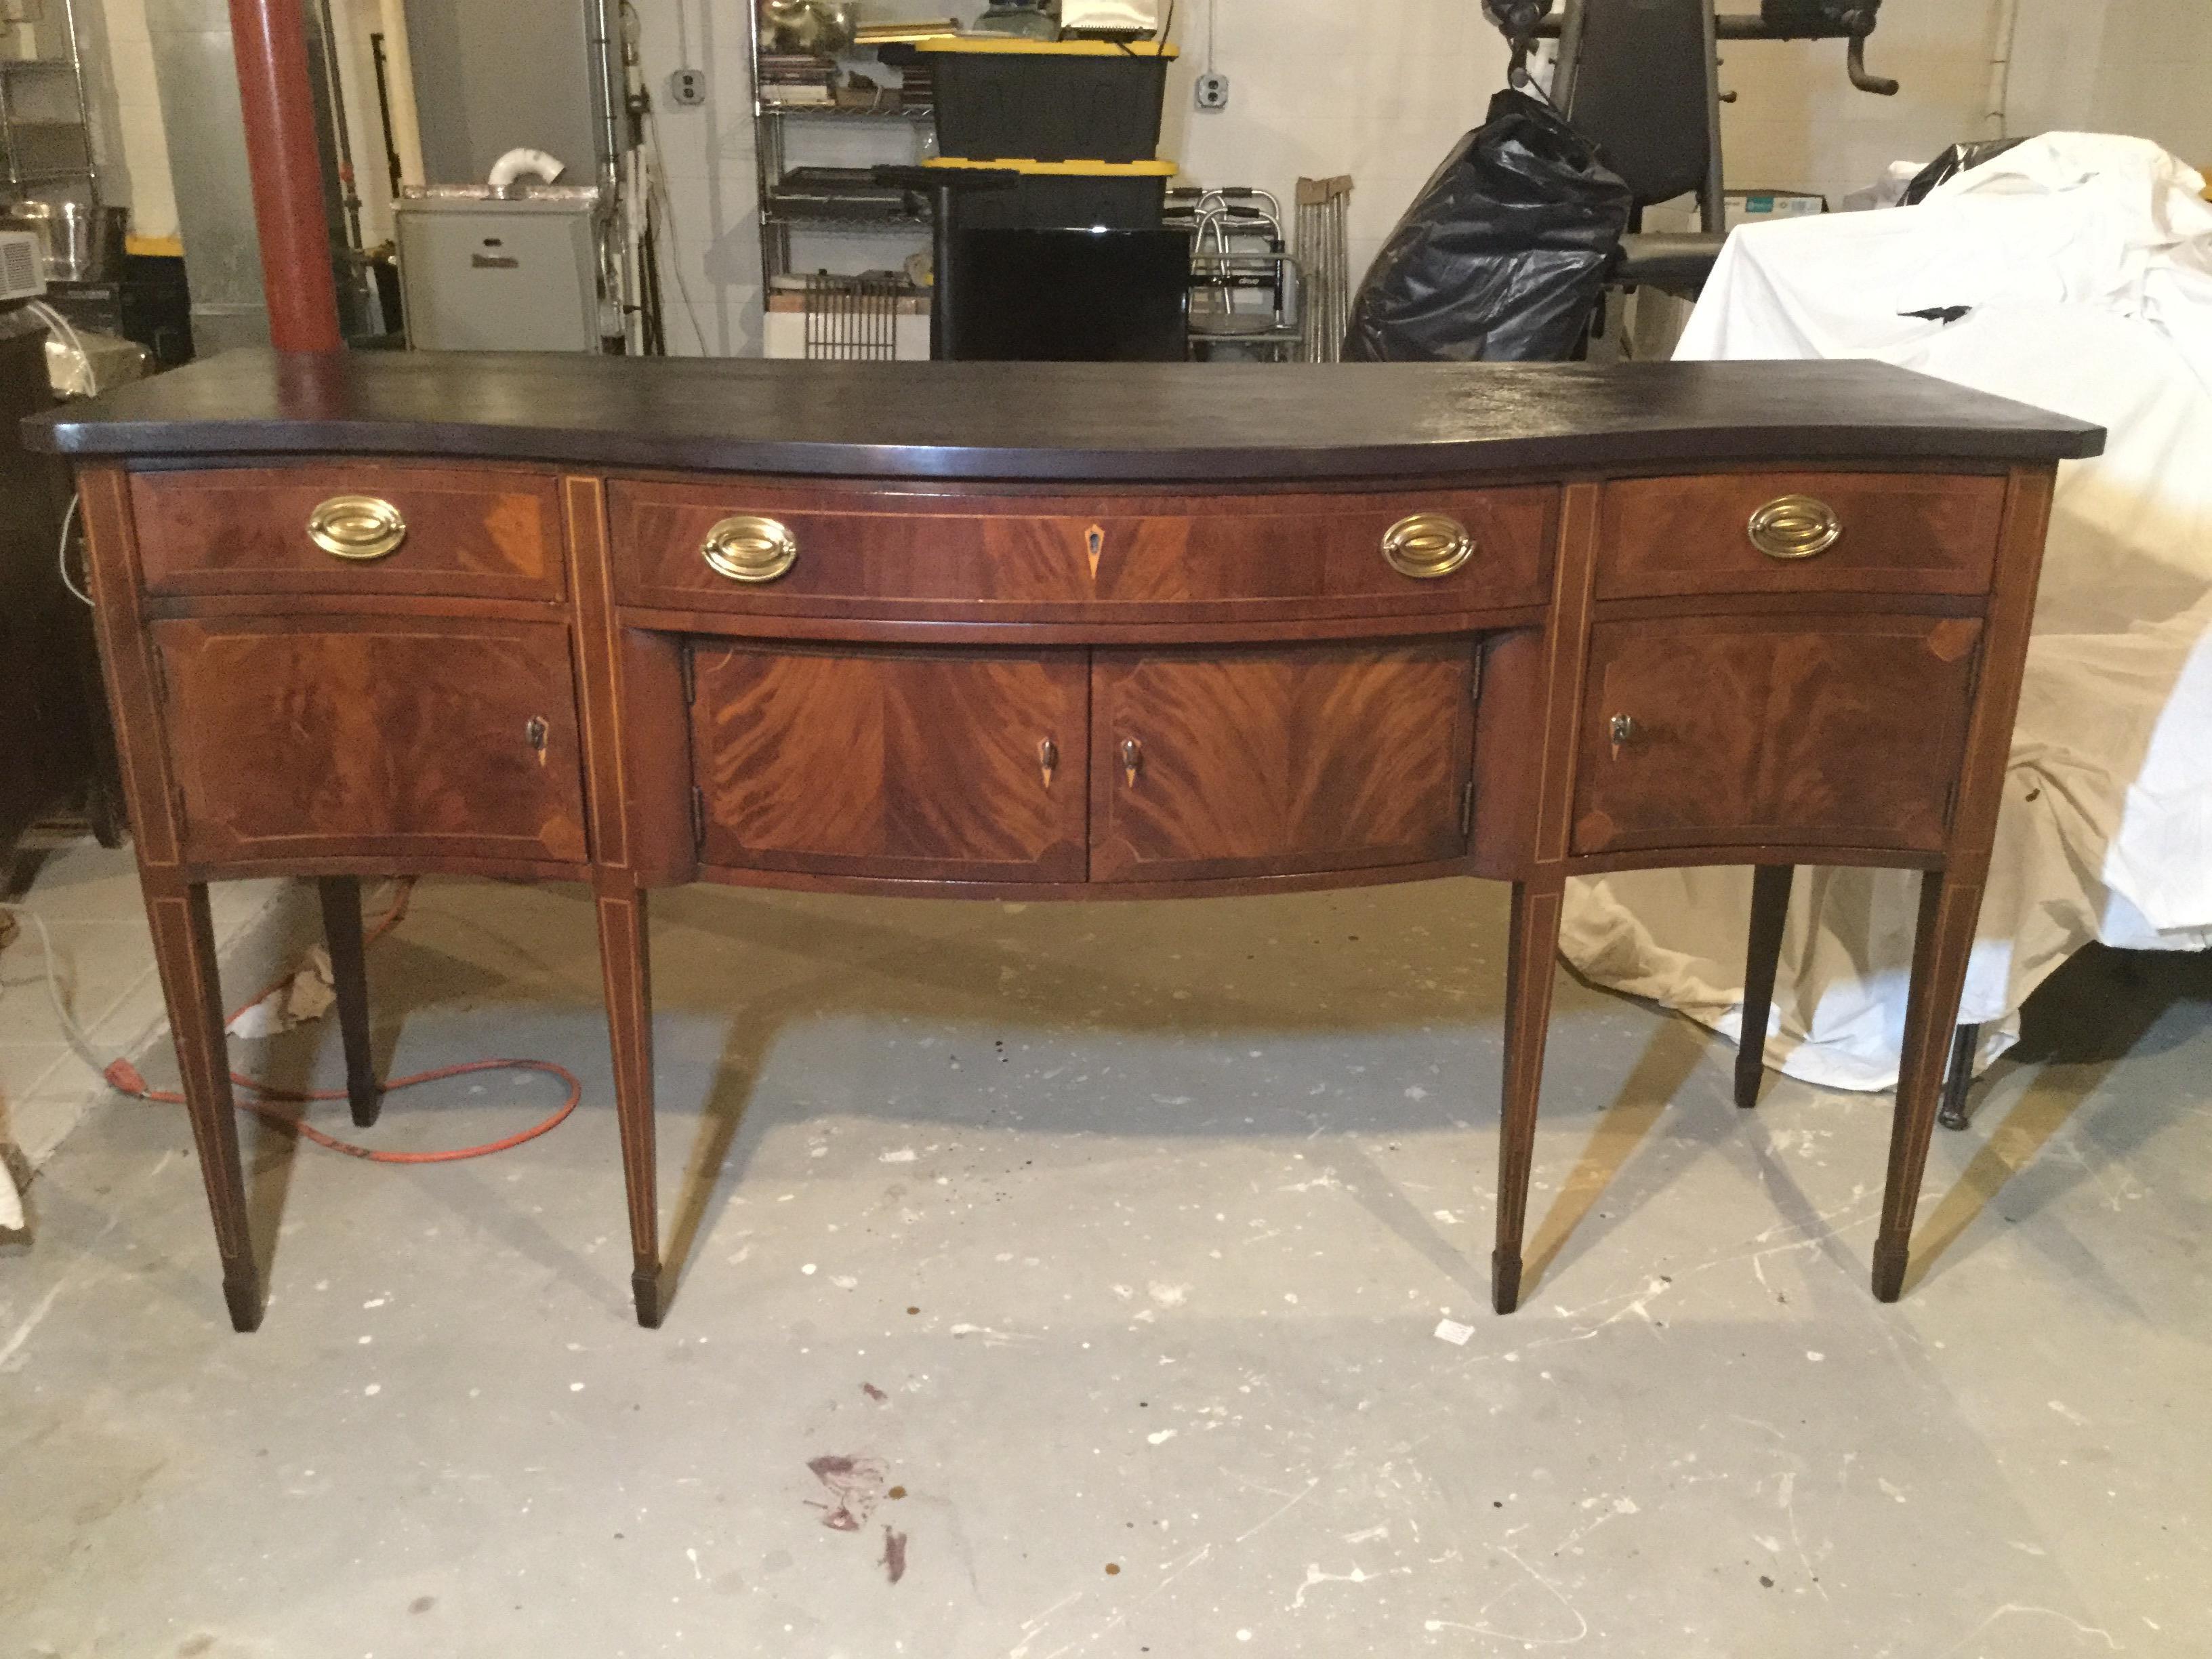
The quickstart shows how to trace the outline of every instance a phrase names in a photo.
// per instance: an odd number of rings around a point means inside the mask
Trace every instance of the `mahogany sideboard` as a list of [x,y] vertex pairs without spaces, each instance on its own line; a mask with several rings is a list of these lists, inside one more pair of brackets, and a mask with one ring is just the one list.
[[[661,1318],[646,895],[693,879],[850,892],[1060,899],[1254,892],[1464,875],[1512,883],[1493,1302],[1513,1310],[1564,883],[1586,872],[1723,862],[1759,867],[1746,1029],[1764,1030],[1789,872],[1798,864],[1906,866],[1925,874],[1873,1286],[1897,1295],[1993,834],[2057,461],[2100,451],[2095,427],[1876,364],[1235,366],[789,363],[247,352],[218,357],[33,423],[32,440],[75,459],[143,882],[235,1326],[260,1319],[204,884],[276,873],[321,880],[357,1121],[374,1120],[356,884],[362,875],[446,872],[591,883],[596,899],[641,1322]],[[1741,1104],[1758,1090],[1757,1043],[1739,1071]]]

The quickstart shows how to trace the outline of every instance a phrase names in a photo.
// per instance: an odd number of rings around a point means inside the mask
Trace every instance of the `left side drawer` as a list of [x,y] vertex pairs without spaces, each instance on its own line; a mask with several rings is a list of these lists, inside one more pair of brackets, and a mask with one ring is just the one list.
[[526,471],[471,467],[319,462],[301,466],[139,471],[131,477],[133,511],[147,589],[154,594],[310,593],[443,596],[515,599],[560,599],[565,591],[558,498],[555,478]]

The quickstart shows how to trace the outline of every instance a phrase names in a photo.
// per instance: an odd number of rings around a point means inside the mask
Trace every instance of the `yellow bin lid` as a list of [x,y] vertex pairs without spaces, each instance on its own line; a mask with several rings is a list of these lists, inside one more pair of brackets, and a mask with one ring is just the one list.
[[923,161],[925,168],[1014,171],[1027,176],[1067,176],[1110,178],[1172,177],[1178,171],[1176,162],[1166,160],[1152,160],[1118,163],[1085,160],[1048,161],[1024,158],[993,159],[938,157]]
[[1174,58],[1179,57],[1179,48],[1157,40],[1140,40],[1124,43],[1091,40],[1044,41],[1019,37],[971,34],[937,36],[913,43],[917,52],[969,52],[1011,54],[1055,54],[1066,56],[1121,56]]

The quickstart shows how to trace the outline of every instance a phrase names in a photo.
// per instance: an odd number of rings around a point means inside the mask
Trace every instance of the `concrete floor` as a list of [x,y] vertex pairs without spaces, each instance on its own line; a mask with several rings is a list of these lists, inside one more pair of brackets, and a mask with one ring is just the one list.
[[[1533,1206],[1529,1305],[1504,1321],[1486,1311],[1504,893],[1467,882],[1281,899],[1048,907],[837,900],[696,890],[656,900],[664,1217],[682,1275],[665,1330],[635,1328],[589,907],[580,890],[426,884],[405,926],[372,955],[383,1055],[401,1072],[494,1053],[560,1060],[584,1078],[586,1105],[551,1136],[486,1161],[423,1169],[369,1165],[247,1132],[273,1294],[260,1334],[230,1334],[183,1114],[110,1098],[89,1109],[27,1192],[35,1243],[0,1252],[0,1656],[927,1656],[1513,1654],[2055,1656],[2212,1652],[2212,977],[2204,961],[2084,957],[2032,1011],[2028,1063],[2002,1065],[1970,1134],[1938,1134],[1907,1300],[1886,1310],[1865,1289],[1889,1104],[1775,1079],[1754,1118],[1728,1105],[1729,1048],[1687,1024],[1562,981]],[[379,1146],[454,1145],[518,1129],[559,1099],[555,1083],[491,1076],[393,1099]],[[338,1079],[336,1031],[315,1025],[239,1054],[283,1079]],[[288,896],[232,965],[238,988],[309,934],[307,895]]]

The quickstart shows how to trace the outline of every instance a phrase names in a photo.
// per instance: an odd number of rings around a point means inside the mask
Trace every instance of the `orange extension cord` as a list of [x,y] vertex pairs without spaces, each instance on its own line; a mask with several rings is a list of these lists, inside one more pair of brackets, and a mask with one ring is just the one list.
[[[386,1095],[458,1076],[501,1070],[534,1072],[558,1078],[568,1085],[568,1097],[557,1110],[536,1126],[491,1143],[457,1149],[417,1152],[380,1151],[337,1139],[307,1123],[303,1118],[276,1110],[268,1102],[299,1105],[348,1100],[345,1090],[289,1091],[278,1089],[235,1071],[230,1073],[234,1085],[251,1091],[258,1098],[237,1102],[240,1107],[279,1131],[294,1133],[334,1152],[372,1162],[398,1164],[428,1164],[473,1159],[508,1150],[545,1134],[566,1121],[581,1101],[581,1083],[574,1074],[559,1065],[540,1060],[490,1059],[433,1069],[383,1084]],[[178,1091],[153,1089],[129,1060],[118,1059],[105,1068],[102,1076],[118,1092],[149,1102],[183,1105],[185,1097]],[[415,883],[411,877],[400,880],[392,908],[369,929],[364,942],[364,951],[394,929],[405,916]],[[270,983],[227,1018],[228,1022],[290,982],[289,974]]]

